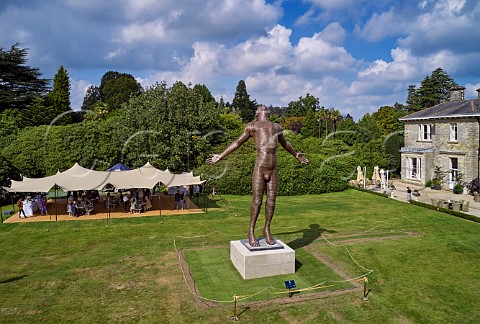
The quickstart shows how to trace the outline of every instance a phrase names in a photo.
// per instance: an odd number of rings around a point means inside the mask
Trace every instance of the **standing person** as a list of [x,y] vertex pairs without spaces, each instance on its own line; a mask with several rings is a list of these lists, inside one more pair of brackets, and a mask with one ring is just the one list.
[[128,193],[124,193],[122,199],[124,209],[124,213],[127,213],[128,211],[128,206],[129,198],[127,194]]
[[177,191],[174,196],[174,205],[173,209],[176,210],[180,209],[181,208],[180,195],[180,190],[177,190]]
[[[19,215],[18,213],[19,218],[26,218],[26,215],[23,209],[23,197],[20,197],[18,201],[17,200],[17,204],[19,211]],[[21,216],[22,214],[23,212],[23,217]]]
[[185,196],[184,191],[183,189],[179,189],[180,197],[180,202],[182,211],[183,210],[185,209]]
[[41,215],[47,215],[48,210],[47,209],[47,202],[46,195],[43,193],[42,192],[40,199],[40,209]]
[[257,155],[256,163],[253,171],[252,182],[252,202],[250,210],[250,226],[248,234],[248,238],[250,246],[257,247],[259,244],[254,234],[255,227],[262,203],[263,195],[266,188],[267,198],[265,212],[265,225],[263,229],[263,234],[267,244],[272,245],[276,243],[272,237],[270,231],[270,227],[275,208],[275,204],[278,187],[278,168],[276,151],[279,143],[286,150],[296,158],[300,163],[305,164],[309,162],[301,153],[297,153],[283,135],[283,130],[281,126],[268,120],[268,111],[267,107],[263,105],[258,105],[256,112],[256,121],[248,123],[245,128],[243,134],[220,154],[216,154],[206,160],[208,163],[213,164],[219,161],[237,149],[251,137],[254,139]]
[[184,186],[183,189],[183,197],[184,205],[184,209],[188,209],[187,205],[186,204],[186,200],[188,196],[189,198],[189,194],[187,186]]
[[214,185],[212,188],[212,196],[214,201],[215,201],[216,195],[216,190]]
[[407,188],[407,201],[410,202],[411,200],[412,191],[408,186]]

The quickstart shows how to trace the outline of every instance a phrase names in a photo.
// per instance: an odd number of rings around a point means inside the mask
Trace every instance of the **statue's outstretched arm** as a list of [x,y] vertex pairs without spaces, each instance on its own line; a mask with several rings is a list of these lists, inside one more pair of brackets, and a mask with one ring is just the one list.
[[233,152],[237,149],[251,137],[251,130],[249,125],[248,124],[241,136],[227,147],[221,154],[215,154],[210,157],[207,159],[207,163],[212,164],[213,164],[219,161],[224,158],[229,154]]
[[299,153],[295,151],[295,150],[289,142],[287,141],[282,132],[279,132],[278,138],[279,142],[285,150],[286,150],[296,158],[300,163],[305,164],[309,163],[309,160],[304,157],[303,153]]

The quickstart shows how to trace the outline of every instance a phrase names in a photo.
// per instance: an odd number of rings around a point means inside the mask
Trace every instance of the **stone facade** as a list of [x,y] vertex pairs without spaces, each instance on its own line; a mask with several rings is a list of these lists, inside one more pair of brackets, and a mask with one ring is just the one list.
[[405,181],[423,185],[434,178],[436,169],[442,171],[444,175],[442,187],[446,189],[452,189],[456,183],[468,183],[480,176],[480,162],[479,158],[480,144],[480,89],[477,89],[478,99],[464,100],[464,87],[452,87],[450,91],[450,101],[416,112],[401,118],[405,125],[404,132],[405,147],[401,148],[401,176]]
[[[467,183],[478,177],[479,167],[478,159],[479,139],[479,122],[478,117],[452,117],[444,116],[440,118],[429,118],[417,120],[404,120],[405,126],[404,130],[405,146],[401,151],[401,178],[407,181],[423,185],[435,176],[435,167],[439,167],[445,174],[443,188],[452,189],[454,184],[458,182],[460,175],[460,180]],[[455,138],[455,128],[456,130],[456,141]]]

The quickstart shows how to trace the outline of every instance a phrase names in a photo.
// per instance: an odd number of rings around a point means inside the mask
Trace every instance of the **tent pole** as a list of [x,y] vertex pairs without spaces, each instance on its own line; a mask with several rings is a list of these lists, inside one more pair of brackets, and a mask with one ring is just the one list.
[[162,216],[162,212],[161,199],[161,191],[160,182],[158,182],[159,194],[159,216]]
[[1,204],[1,198],[0,201],[0,211],[1,223],[3,223],[3,210]]
[[55,217],[56,222],[58,219],[58,210],[57,206],[58,208],[57,203],[57,187],[55,184],[55,214],[56,212]]

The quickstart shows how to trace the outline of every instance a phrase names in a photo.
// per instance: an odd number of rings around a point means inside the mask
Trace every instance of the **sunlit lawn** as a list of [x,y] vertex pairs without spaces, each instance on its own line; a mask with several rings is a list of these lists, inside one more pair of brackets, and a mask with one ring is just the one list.
[[[202,215],[166,216],[111,220],[108,225],[103,221],[0,224],[1,249],[0,260],[0,322],[148,322],[229,322],[233,311],[232,303],[222,303],[220,307],[206,308],[199,305],[185,284],[174,244],[184,251],[197,284],[199,294],[210,299],[231,299],[232,293],[249,295],[269,286],[281,290],[284,276],[258,280],[251,291],[251,281],[240,279],[229,262],[228,247],[230,240],[244,239],[248,225],[250,197],[224,196],[218,203],[219,208],[210,208]],[[273,290],[239,303],[240,320],[251,322],[308,322],[439,323],[476,323],[480,317],[478,302],[478,289],[480,282],[480,224],[457,218],[397,201],[353,190],[338,193],[278,198],[276,212],[272,227],[275,236],[296,249],[297,257],[303,264],[294,276],[299,288],[326,281],[335,282],[338,276],[314,256],[321,256],[332,262],[348,278],[358,277],[373,270],[368,276],[370,292],[368,301],[362,301],[358,292],[290,304],[247,304],[253,300],[278,298]],[[342,276],[337,286],[329,290],[349,288]],[[261,214],[258,226],[265,220]]]

